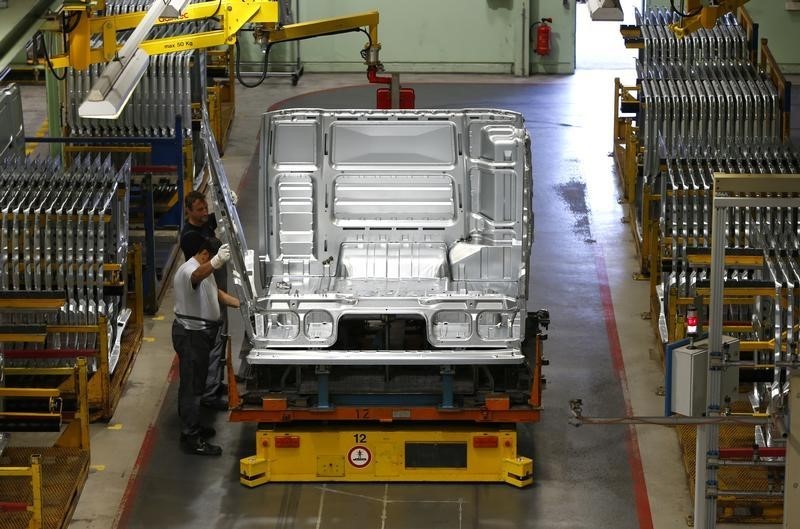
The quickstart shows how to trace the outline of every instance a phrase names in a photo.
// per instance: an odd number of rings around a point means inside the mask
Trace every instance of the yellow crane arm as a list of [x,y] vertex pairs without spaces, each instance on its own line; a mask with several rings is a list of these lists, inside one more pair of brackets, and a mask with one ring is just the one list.
[[719,0],[710,2],[707,0],[686,0],[684,9],[687,16],[682,17],[681,21],[676,24],[670,24],[669,27],[678,37],[682,37],[696,31],[701,28],[712,29],[716,23],[717,19],[745,4],[749,0]]
[[[159,25],[202,20],[212,17],[219,19],[219,29],[188,35],[182,35],[143,41],[138,47],[149,55],[234,44],[239,31],[248,23],[257,24],[256,35],[268,42],[279,42],[336,33],[368,27],[371,42],[368,65],[371,57],[378,66],[377,56],[380,46],[377,36],[379,13],[375,11],[279,26],[279,3],[275,0],[213,0],[189,5],[178,18],[159,18],[155,25]],[[134,29],[144,17],[144,12],[104,16],[94,15],[89,8],[81,8],[79,21],[68,34],[68,52],[50,57],[50,67],[55,68],[66,68],[85,69],[92,64],[108,62],[114,59],[121,46],[117,44],[117,32]],[[43,30],[62,31],[62,26],[56,20],[44,25]],[[102,46],[91,47],[92,36],[102,34]]]

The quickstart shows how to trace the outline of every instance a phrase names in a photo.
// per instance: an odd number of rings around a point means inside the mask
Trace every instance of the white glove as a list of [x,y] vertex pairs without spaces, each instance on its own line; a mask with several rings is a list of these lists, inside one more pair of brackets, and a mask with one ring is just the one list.
[[229,190],[231,201],[233,206],[236,206],[238,202],[238,198],[239,199],[237,194],[234,190],[230,189]]
[[226,264],[231,258],[231,251],[227,243],[221,246],[218,251],[216,255],[212,257],[210,261],[211,265],[215,270],[220,268]]

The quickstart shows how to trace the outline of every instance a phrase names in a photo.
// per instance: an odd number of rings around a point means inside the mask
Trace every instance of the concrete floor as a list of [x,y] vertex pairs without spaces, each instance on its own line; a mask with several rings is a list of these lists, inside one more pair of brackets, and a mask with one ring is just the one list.
[[[520,491],[504,485],[435,484],[309,485],[270,484],[251,490],[238,484],[238,459],[252,453],[254,425],[229,424],[221,413],[214,419],[225,454],[219,459],[187,456],[178,451],[174,357],[169,336],[172,302],[169,293],[157,315],[146,318],[145,342],[112,423],[92,425],[92,471],[70,527],[74,529],[103,528],[300,528],[369,527],[394,529],[426,527],[649,528],[683,528],[692,508],[674,431],[661,427],[569,426],[568,400],[582,397],[586,416],[657,415],[663,412],[663,399],[655,393],[663,377],[650,324],[640,317],[648,308],[647,284],[631,280],[636,263],[629,227],[621,222],[626,210],[617,203],[618,185],[610,152],[613,77],[630,72],[593,70],[562,77],[403,76],[404,83],[417,88],[417,107],[500,107],[524,112],[533,141],[535,234],[532,274],[532,308],[549,308],[553,322],[545,352],[550,361],[542,422],[521,427],[521,452],[535,459],[535,486]],[[296,88],[283,79],[269,79],[260,89],[238,89],[236,123],[223,159],[229,179],[241,198],[239,208],[252,237],[256,212],[253,162],[261,113],[278,101],[280,106],[372,107],[374,89],[362,87],[362,75],[305,75]],[[27,106],[34,107],[35,93],[26,89]],[[27,127],[35,132],[41,119]]]

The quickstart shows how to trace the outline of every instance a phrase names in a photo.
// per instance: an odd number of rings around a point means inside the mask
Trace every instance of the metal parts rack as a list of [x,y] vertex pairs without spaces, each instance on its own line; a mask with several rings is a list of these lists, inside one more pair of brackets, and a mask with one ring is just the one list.
[[[729,221],[743,212],[753,223],[758,222],[757,215],[775,213],[780,217],[783,210],[795,215],[800,208],[800,198],[796,195],[800,187],[800,174],[764,175],[733,175],[716,173],[714,177],[711,245],[712,261],[710,286],[708,374],[705,407],[707,417],[719,416],[723,411],[723,403],[719,400],[722,371],[732,362],[724,353],[722,341],[724,310],[725,259]],[[794,301],[789,293],[787,319],[775,318],[776,340],[786,331],[787,342],[785,349],[779,345],[775,348],[772,362],[774,377],[770,386],[770,404],[768,408],[776,424],[782,424],[782,431],[797,424],[796,416],[800,412],[795,405],[799,400],[793,396],[797,391],[799,365],[796,333],[793,319]],[[719,490],[717,486],[717,466],[708,460],[719,453],[719,429],[713,425],[700,425],[697,432],[697,453],[694,514],[695,526],[704,529],[716,527],[717,514],[716,503],[719,496],[747,496],[745,492]],[[785,481],[783,489],[785,511],[784,526],[791,527],[798,523],[798,506],[800,502],[800,490],[797,471],[800,460],[799,431],[788,429]],[[771,218],[766,221],[781,233],[793,233],[787,240],[779,240],[775,251],[787,251],[796,241],[796,227],[784,226],[782,222],[773,224]],[[796,283],[787,277],[787,286],[792,289]],[[778,299],[777,311],[782,303]]]
[[73,378],[78,397],[78,406],[74,414],[63,410],[59,391],[46,389],[14,388],[8,387],[0,388],[0,396],[47,399],[49,412],[27,414],[0,412],[3,423],[0,429],[8,429],[16,424],[18,429],[37,432],[43,422],[59,431],[63,419],[69,419],[68,424],[52,447],[31,447],[13,446],[0,450],[0,512],[2,516],[2,527],[10,529],[64,529],[68,526],[87,477],[89,468],[89,442],[87,384],[87,361],[80,357],[74,368],[38,368],[44,374],[69,376]]
[[27,159],[19,156],[6,156],[0,165],[2,225],[0,229],[0,316],[9,335],[3,344],[7,377],[32,385],[59,386],[62,393],[75,393],[75,387],[51,374],[49,383],[43,383],[29,368],[72,366],[78,357],[90,357],[89,400],[96,417],[110,418],[141,342],[142,327],[141,254],[137,246],[129,248],[127,228],[130,177],[128,164],[116,172],[108,159],[79,158],[68,168],[62,168],[58,160]]
[[[732,142],[750,144],[777,143],[787,140],[791,89],[774,61],[764,38],[760,43],[761,64],[756,63],[758,29],[743,9],[739,9],[739,19],[729,15],[719,20],[716,27],[678,39],[667,27],[675,17],[670,11],[654,9],[642,14],[637,12],[637,26],[623,28],[627,46],[641,49],[637,67],[638,86],[627,87],[615,80],[614,153],[622,183],[623,199],[630,204],[629,217],[640,260],[640,277],[647,277],[658,264],[653,257],[659,246],[657,230],[660,192],[656,179],[664,168],[663,159],[668,155],[682,157],[686,148],[702,145],[708,156]],[[635,112],[635,117],[623,116]]]
[[141,286],[145,313],[156,313],[169,284],[169,280],[179,252],[178,239],[183,220],[183,198],[194,186],[192,178],[185,178],[184,164],[191,164],[193,142],[184,140],[184,130],[182,116],[177,114],[172,129],[174,134],[155,137],[148,136],[140,137],[129,136],[95,137],[27,138],[31,141],[63,144],[71,159],[85,154],[110,153],[111,158],[124,161],[130,156],[138,156],[145,164],[131,166],[130,161],[126,162],[131,174],[130,206],[126,213],[130,233],[126,233],[126,237],[142,245],[144,265]]
[[[689,15],[656,9],[637,15],[637,26],[621,28],[628,47],[640,48],[636,88],[616,83],[615,152],[640,260],[640,277],[650,276],[651,316],[663,348],[668,380],[683,385],[671,393],[690,394],[692,388],[706,396],[706,385],[693,385],[706,380],[705,354],[711,367],[708,377],[708,405],[695,413],[668,407],[667,413],[688,414],[699,423],[696,447],[693,426],[679,427],[688,474],[697,480],[695,525],[707,527],[718,519],[726,521],[779,521],[782,515],[783,459],[769,458],[748,462],[724,454],[755,446],[768,452],[785,446],[787,392],[785,368],[796,365],[797,318],[800,269],[797,258],[798,209],[786,203],[772,209],[764,197],[778,184],[800,170],[800,156],[788,143],[790,90],[763,39],[757,51],[758,28],[742,8],[737,20],[729,13],[703,22],[700,7]],[[727,181],[747,181],[721,201],[734,202],[740,191],[761,196],[753,205],[740,199],[724,221],[719,221],[715,187]],[[710,340],[704,353],[684,339],[708,331]],[[736,353],[726,349],[723,364],[719,363],[721,333],[735,344]],[[736,423],[753,415],[762,422],[754,427]],[[707,11],[723,13],[740,2],[733,1]],[[717,418],[724,422],[725,440],[721,443]],[[636,118],[621,118],[620,113],[636,113]],[[708,29],[690,32],[701,23]],[[687,418],[671,417],[677,425]]]

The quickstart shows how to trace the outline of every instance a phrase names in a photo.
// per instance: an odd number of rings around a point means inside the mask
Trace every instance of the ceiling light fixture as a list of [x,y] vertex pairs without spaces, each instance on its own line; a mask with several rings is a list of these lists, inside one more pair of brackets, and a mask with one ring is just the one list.
[[182,12],[191,1],[192,0],[169,0],[161,14],[161,18],[178,18]]
[[104,119],[114,119],[118,118],[149,65],[149,55],[139,47],[160,17],[177,18],[190,0],[157,0],[152,3],[142,19],[117,54],[116,58],[108,64],[98,79],[94,82],[85,101],[79,106],[78,113],[81,118]]
[[78,111],[80,117],[98,119],[114,119],[118,118],[148,67],[149,57],[143,49],[137,49],[132,58],[123,64],[122,60],[110,62],[101,75],[92,86],[86,99],[80,105]]
[[613,21],[622,22],[624,19],[624,14],[620,4],[619,0],[588,0],[587,4],[589,8],[590,16],[593,21]]

